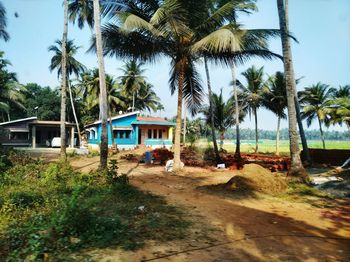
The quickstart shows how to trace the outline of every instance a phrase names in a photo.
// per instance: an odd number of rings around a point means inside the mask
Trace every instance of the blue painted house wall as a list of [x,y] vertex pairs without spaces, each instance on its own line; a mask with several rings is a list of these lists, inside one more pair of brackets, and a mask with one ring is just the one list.
[[[115,136],[114,140],[115,144],[119,147],[128,148],[133,148],[139,144],[139,132],[141,132],[141,128],[145,128],[147,126],[163,127],[167,130],[176,124],[175,123],[167,122],[142,122],[137,120],[137,112],[124,115],[116,116],[114,120],[112,117],[112,123],[114,131]],[[94,123],[86,126],[85,129],[87,132],[88,144],[93,145],[99,145],[102,131],[101,123],[98,121]],[[142,141],[144,145],[153,147],[160,146],[172,146],[172,140],[167,137],[162,138],[164,139],[146,138]],[[112,144],[112,131],[108,120],[108,145],[111,146]],[[128,133],[130,135],[125,135]]]
[[[137,134],[138,128],[139,127],[135,125],[131,125],[131,123],[136,121],[137,115],[135,114],[136,115],[132,115],[117,119],[112,120],[112,125],[115,126],[130,127],[134,128],[132,130],[129,138],[116,138],[114,139],[116,144],[125,145],[137,145],[138,139]],[[102,127],[101,123],[100,123],[93,126],[97,128],[97,138],[92,139],[88,137],[88,143],[91,144],[99,144],[102,131]],[[112,135],[110,127],[110,123],[108,121],[108,144],[111,145],[112,143]]]

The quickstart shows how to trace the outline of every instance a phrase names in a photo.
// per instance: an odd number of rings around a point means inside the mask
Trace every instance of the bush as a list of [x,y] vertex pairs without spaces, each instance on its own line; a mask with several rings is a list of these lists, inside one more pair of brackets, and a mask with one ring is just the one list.
[[44,199],[42,195],[35,192],[29,192],[17,191],[19,192],[14,191],[16,192],[11,192],[9,195],[9,203],[15,205],[16,207],[23,208],[32,207],[36,204],[42,204],[44,201]]

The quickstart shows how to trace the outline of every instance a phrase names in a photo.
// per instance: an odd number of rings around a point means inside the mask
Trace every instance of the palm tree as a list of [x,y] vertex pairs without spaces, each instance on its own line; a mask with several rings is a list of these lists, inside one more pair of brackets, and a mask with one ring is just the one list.
[[253,66],[241,74],[246,78],[247,85],[245,86],[239,81],[239,87],[244,95],[247,102],[247,108],[249,115],[253,114],[255,121],[255,132],[256,140],[255,153],[258,152],[258,119],[257,112],[260,106],[262,106],[264,98],[264,92],[266,89],[266,84],[263,78],[263,67],[258,69]]
[[329,115],[328,121],[326,123],[327,125],[331,124],[335,125],[336,124],[343,125],[341,124],[345,123],[350,133],[350,85],[345,85],[347,86],[341,86],[337,89],[332,89],[332,97],[328,103],[328,107],[327,111]]
[[324,134],[322,128],[322,123],[326,122],[327,112],[327,106],[330,99],[331,99],[332,89],[330,89],[328,85],[318,83],[310,87],[306,87],[304,91],[299,91],[299,99],[301,104],[303,108],[302,114],[302,118],[306,120],[308,126],[310,126],[315,118],[318,120],[321,137],[322,142],[323,146],[323,149],[325,149],[325,141]]
[[264,98],[263,102],[264,106],[275,114],[276,114],[277,118],[276,145],[276,155],[279,155],[279,149],[280,127],[280,123],[281,119],[286,119],[287,115],[285,114],[285,110],[287,107],[287,99],[285,79],[283,72],[276,72],[276,74],[270,77],[267,82],[268,86],[268,90],[264,94]]
[[[235,122],[232,111],[232,105],[229,101],[225,102],[222,93],[222,88],[219,95],[218,95],[214,93],[212,95],[212,109],[214,117],[214,128],[218,130],[220,135],[220,149],[222,152],[223,148],[223,144],[225,136],[224,136],[227,129],[232,126]],[[211,115],[210,104],[208,108],[204,108],[203,112],[206,118],[207,123],[210,124],[211,122]]]
[[131,93],[133,98],[132,103],[132,111],[136,110],[135,109],[135,94],[137,95],[143,85],[145,85],[145,76],[144,78],[143,74],[145,71],[142,67],[144,63],[141,62],[139,63],[136,62],[138,61],[132,60],[128,62],[120,69],[122,70],[123,74],[120,78],[122,84],[124,89],[129,93]]
[[293,64],[290,40],[289,24],[288,5],[288,0],[277,0],[277,5],[279,17],[279,21],[281,33],[281,38],[283,53],[284,70],[286,79],[288,112],[289,131],[290,143],[291,167],[289,172],[289,176],[294,179],[300,181],[305,182],[309,181],[306,171],[302,165],[299,153],[298,137],[297,128],[297,120],[295,103],[296,95],[296,85],[295,81]]
[[79,28],[81,29],[83,28],[85,23],[87,23],[91,30],[93,28],[94,24],[93,5],[93,1],[87,0],[69,0],[69,4],[68,8],[69,12],[69,19],[74,25],[76,21],[77,23]]
[[6,10],[1,1],[0,4],[0,39],[2,39],[6,42],[11,38],[6,30],[7,24],[6,14]]
[[[79,143],[81,143],[81,135],[80,131],[79,122],[77,118],[74,102],[72,92],[72,90],[69,78],[73,73],[77,77],[86,70],[85,66],[81,63],[75,59],[75,56],[80,47],[74,45],[74,40],[68,40],[66,48],[67,58],[67,82],[70,98],[73,113],[77,128]],[[52,57],[51,62],[49,68],[51,72],[57,69],[58,79],[62,73],[62,53],[61,49],[62,45],[62,41],[56,40],[54,45],[52,45],[47,49],[51,52],[54,52],[54,56]]]
[[[0,52],[0,112],[7,114],[7,120],[9,121],[11,120],[10,111],[11,108],[16,108],[25,109],[23,103],[25,99],[25,95],[26,89],[21,85],[18,82],[16,74],[8,71],[7,66],[11,65],[9,60],[3,58],[5,52]],[[5,117],[2,117],[2,120],[5,121]]]
[[64,22],[62,42],[61,41],[62,47],[61,63],[62,67],[61,96],[61,107],[60,126],[61,148],[61,159],[65,161],[66,161],[66,124],[65,126],[66,118],[66,100],[67,78],[67,52],[66,48],[67,48],[68,26],[68,0],[64,0]]
[[[127,12],[123,12],[119,19],[121,26],[111,23],[105,26],[103,32],[105,39],[105,53],[110,56],[138,58],[142,61],[152,61],[161,56],[165,56],[171,59],[171,72],[170,85],[172,93],[178,91],[177,112],[174,152],[174,169],[180,168],[180,148],[182,105],[183,97],[188,102],[187,107],[193,112],[199,109],[202,99],[202,85],[196,67],[196,63],[200,57],[205,57],[210,60],[227,63],[232,60],[243,61],[245,52],[240,44],[242,38],[246,37],[245,31],[240,29],[236,24],[226,24],[212,32],[213,24],[225,19],[227,12],[223,12],[209,19],[205,15],[208,10],[208,6],[211,1],[199,1],[170,0],[168,1],[154,1],[154,5],[139,5],[127,6]],[[250,37],[253,43],[248,45],[253,47],[255,43],[265,43],[265,41],[257,41],[258,35]],[[262,54],[265,50],[259,50]],[[247,50],[248,42],[245,43]],[[271,52],[267,55],[272,57]]]

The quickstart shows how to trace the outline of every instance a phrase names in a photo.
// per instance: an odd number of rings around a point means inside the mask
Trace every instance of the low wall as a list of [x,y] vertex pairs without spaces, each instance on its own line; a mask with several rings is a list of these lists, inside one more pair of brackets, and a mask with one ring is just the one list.
[[[350,156],[350,150],[329,149],[309,149],[310,155],[313,162],[323,164],[328,164],[336,166],[339,166],[343,164]],[[303,152],[301,152],[301,156],[302,160],[306,160],[304,159],[303,158]]]

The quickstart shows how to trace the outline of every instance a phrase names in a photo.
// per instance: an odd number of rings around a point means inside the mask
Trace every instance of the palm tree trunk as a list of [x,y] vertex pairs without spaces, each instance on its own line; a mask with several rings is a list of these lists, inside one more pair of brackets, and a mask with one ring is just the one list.
[[9,121],[11,121],[10,115],[9,111],[7,114],[8,120]]
[[182,108],[183,88],[184,78],[183,63],[181,66],[178,85],[178,101],[177,108],[176,127],[175,131],[174,152],[174,170],[182,168],[181,167],[181,157],[180,159],[181,153],[181,145],[180,147],[181,139],[181,135],[182,115]]
[[132,111],[133,113],[135,110],[135,92],[133,92],[133,98]]
[[320,130],[321,138],[323,146],[323,149],[326,149],[325,143],[325,139],[323,130],[322,129],[322,125],[321,121],[319,117],[317,117],[318,119],[319,126]]
[[285,6],[284,4],[284,0],[277,0],[277,4],[278,10],[282,44],[283,53],[284,61],[284,69],[286,77],[287,96],[289,129],[290,145],[291,163],[291,167],[288,174],[290,178],[299,181],[304,182],[308,182],[309,180],[308,176],[301,162],[299,151],[298,139],[297,124],[295,104],[294,100],[296,91],[293,66],[291,49],[289,37],[288,20],[288,0],[285,0]]
[[277,126],[276,135],[276,155],[279,156],[279,148],[280,132],[280,124],[281,118],[282,117],[278,116]]
[[308,147],[306,137],[303,126],[300,111],[300,107],[299,102],[297,96],[297,92],[295,95],[295,105],[296,109],[297,119],[299,130],[299,132],[302,144],[303,150],[303,155],[305,160],[310,164],[312,163],[312,161]]
[[81,147],[81,136],[79,124],[76,113],[73,99],[72,91],[71,86],[68,79],[67,78],[67,83],[69,91],[70,99],[73,113],[76,124],[78,135],[79,142],[78,140],[78,142]]
[[259,152],[258,151],[258,138],[259,140],[258,133],[258,121],[257,114],[257,110],[255,107],[254,109],[255,125],[255,134],[256,140],[255,153]]
[[111,113],[111,108],[110,106],[108,111],[109,113],[109,123],[111,132],[112,148],[115,149],[116,149],[116,146],[114,138],[113,127]]
[[183,145],[186,146],[186,140],[187,124],[186,108],[186,104],[185,99],[183,105],[184,109],[183,107],[184,113],[184,120],[183,135]]
[[225,137],[224,133],[225,135],[225,131],[223,129],[220,133],[220,149],[222,152],[223,148],[223,146]]
[[214,122],[214,117],[212,101],[212,96],[211,83],[209,71],[207,62],[206,58],[204,58],[204,62],[207,80],[208,90],[209,107],[210,121],[211,130],[213,143],[216,160],[217,164],[221,162],[221,160],[216,139],[215,129]]
[[66,124],[65,126],[66,118],[66,101],[67,73],[67,51],[66,51],[68,32],[68,0],[64,0],[64,24],[62,42],[62,73],[61,94],[61,98],[60,121],[60,126],[61,148],[60,150],[61,160],[66,161]]
[[236,134],[236,144],[235,157],[238,161],[239,160],[241,159],[240,144],[240,131],[239,124],[240,126],[239,118],[240,108],[239,110],[238,96],[238,92],[236,82],[236,76],[235,65],[233,61],[231,64],[232,81],[233,85],[234,96],[235,102],[235,116]]
[[107,95],[105,75],[102,38],[100,24],[100,7],[99,0],[93,0],[95,29],[96,41],[96,45],[97,55],[99,67],[99,73],[100,95],[100,105],[101,121],[102,131],[101,135],[100,156],[100,169],[107,169],[108,151],[108,141],[107,118]]

